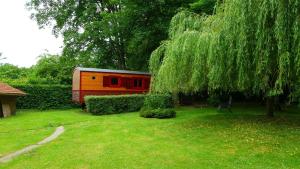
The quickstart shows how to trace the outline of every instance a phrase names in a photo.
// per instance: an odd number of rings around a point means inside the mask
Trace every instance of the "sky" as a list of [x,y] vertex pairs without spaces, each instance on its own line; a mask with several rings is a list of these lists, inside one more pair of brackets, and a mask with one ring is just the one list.
[[30,13],[25,7],[25,5],[28,0],[0,0],[0,53],[2,53],[2,56],[8,59],[0,61],[0,63],[10,63],[22,67],[29,67],[33,65],[37,62],[38,56],[44,53],[56,54],[60,54],[62,51],[63,40],[61,37],[57,38],[52,34],[51,28],[39,29],[39,27],[35,21],[30,19]]

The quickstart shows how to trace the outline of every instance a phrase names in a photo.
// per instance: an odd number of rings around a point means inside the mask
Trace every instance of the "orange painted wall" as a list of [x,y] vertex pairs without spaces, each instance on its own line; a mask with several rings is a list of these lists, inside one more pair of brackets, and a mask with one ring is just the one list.
[[[123,87],[119,88],[109,87],[103,87],[103,77],[106,76],[112,76],[123,77],[127,77],[132,78],[130,77],[141,78],[149,78],[150,80],[150,76],[144,75],[137,75],[127,74],[109,73],[90,72],[81,72],[81,90],[97,90],[106,91],[104,90],[113,91],[140,91],[142,90],[132,89],[127,89]],[[91,78],[94,77],[95,77],[95,79]]]

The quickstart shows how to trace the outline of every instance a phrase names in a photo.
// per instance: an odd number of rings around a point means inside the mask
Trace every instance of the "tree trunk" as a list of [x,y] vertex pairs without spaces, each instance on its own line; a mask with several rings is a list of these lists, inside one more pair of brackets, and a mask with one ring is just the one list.
[[270,117],[274,117],[274,104],[275,98],[271,96],[272,97],[267,97],[266,104],[267,112],[267,116]]
[[126,54],[124,45],[123,40],[122,38],[119,38],[118,46],[119,50],[118,66],[119,69],[123,70],[127,69],[126,66]]
[[118,69],[123,70],[127,69],[126,66],[125,56],[125,52],[121,51],[120,53],[122,54],[119,55],[118,64]]

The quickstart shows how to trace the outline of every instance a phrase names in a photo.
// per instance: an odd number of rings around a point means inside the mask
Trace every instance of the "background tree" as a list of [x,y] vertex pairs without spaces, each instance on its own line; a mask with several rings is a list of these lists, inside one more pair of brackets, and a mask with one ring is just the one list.
[[271,0],[261,1],[259,0],[230,0],[219,4],[214,15],[207,17],[201,17],[191,13],[181,13],[174,17],[172,23],[174,23],[170,30],[170,40],[161,45],[152,55],[150,63],[150,67],[155,77],[153,85],[153,90],[161,92],[177,92],[181,91],[186,93],[197,92],[202,90],[232,92],[237,91],[260,95],[265,97],[267,104],[267,112],[268,116],[273,116],[274,108],[274,97],[284,94],[292,95],[298,91],[299,82],[300,58],[300,36],[299,32],[300,28],[300,0],[294,0],[289,1]]
[[24,68],[20,67],[10,64],[0,64],[0,77],[1,81],[11,84],[47,84],[51,85],[55,84],[70,85],[72,84],[72,72],[76,66],[76,62],[71,62],[65,58],[57,55],[44,54],[39,57],[37,64],[29,68]]
[[4,64],[0,64],[0,78],[2,82],[13,83],[23,83],[27,82],[27,78],[30,71],[29,69],[24,68],[20,68],[11,64],[7,64],[8,63]]
[[90,64],[95,63],[95,67],[125,69],[146,70],[148,66],[148,60],[152,51],[159,45],[160,41],[167,38],[167,32],[169,23],[172,17],[180,7],[188,7],[189,3],[194,2],[194,0],[153,0],[149,1],[131,0],[113,1],[115,0],[98,0],[94,1],[86,0],[67,0],[63,1],[51,0],[47,1],[39,0],[31,0],[28,4],[29,9],[33,12],[33,18],[37,20],[38,24],[42,27],[52,25],[53,31],[57,36],[60,32],[63,36],[65,45],[63,55],[71,60],[82,61],[83,65],[88,62]]
[[56,84],[71,85],[72,83],[72,73],[75,67],[75,63],[67,61],[65,63],[65,58],[57,55],[45,54],[44,54],[39,57],[39,60],[36,65],[35,65],[31,67],[32,71],[30,78],[28,83],[35,84],[40,84],[42,83],[47,84]]

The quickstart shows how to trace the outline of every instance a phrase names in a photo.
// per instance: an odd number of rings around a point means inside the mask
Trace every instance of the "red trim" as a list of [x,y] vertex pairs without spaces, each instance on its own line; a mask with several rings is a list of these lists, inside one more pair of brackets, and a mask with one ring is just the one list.
[[[116,88],[121,88],[122,86],[121,85],[121,81],[122,77],[118,76],[108,76],[109,78],[109,87]],[[118,84],[116,85],[112,84],[112,79],[114,78],[118,79]]]
[[[149,86],[149,84],[146,85],[146,83],[150,83],[150,81],[146,80],[150,78],[146,77],[130,77],[112,76],[103,76],[103,87],[118,88],[120,88],[124,87],[130,90],[130,89],[137,90],[147,90],[146,86]],[[118,83],[117,85],[113,85],[112,83],[112,79],[114,78],[118,79]],[[139,84],[138,82],[141,82],[141,86],[134,86],[136,80],[138,80],[137,85],[138,84]],[[124,83],[129,83],[129,85],[127,84],[129,86],[124,86]],[[105,86],[105,78],[107,78],[107,83]],[[125,80],[126,82],[123,81]]]
[[[144,82],[144,78],[132,78],[133,80],[133,84],[132,89],[134,89],[143,90],[144,88],[143,89]],[[137,86],[137,87],[134,86],[134,82],[135,80],[139,80],[137,81],[141,80],[142,86],[141,87]]]

